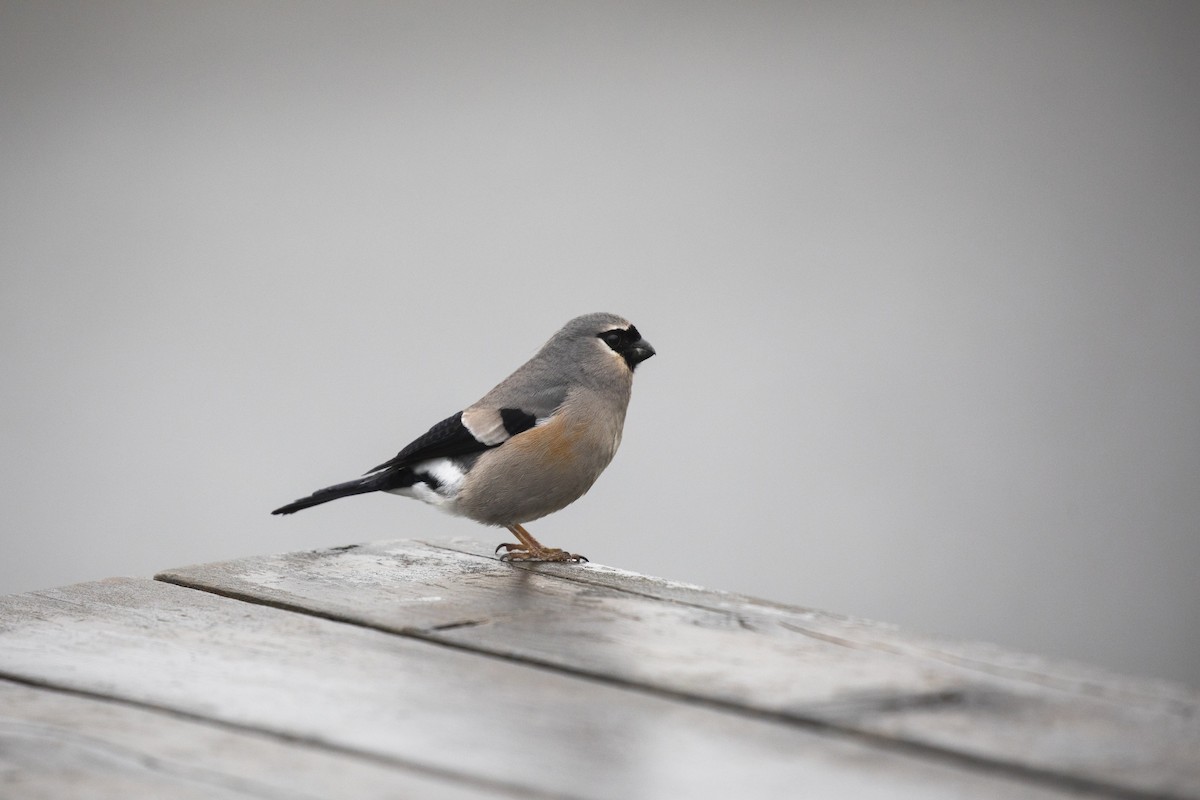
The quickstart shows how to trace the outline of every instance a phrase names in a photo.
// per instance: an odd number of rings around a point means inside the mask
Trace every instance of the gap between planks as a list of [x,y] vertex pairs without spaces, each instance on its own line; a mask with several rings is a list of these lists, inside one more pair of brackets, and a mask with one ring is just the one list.
[[[411,639],[465,653],[565,675],[673,701],[688,703],[786,726],[796,726],[815,732],[918,758],[926,758],[996,776],[1028,780],[1051,789],[1085,792],[1123,800],[1197,800],[1188,796],[1123,787],[1090,778],[954,750],[942,746],[882,734],[799,713],[759,709],[687,691],[643,684],[629,679],[572,666],[547,662],[533,656],[498,652],[479,645],[446,639],[438,635],[441,631],[481,624],[488,620],[473,619],[427,627],[390,626],[239,591],[195,583],[183,577],[161,573],[154,580],[221,597]],[[557,580],[602,588],[648,599],[732,616],[743,628],[756,629],[734,610],[590,580],[558,571],[543,571],[531,565],[511,563],[511,567]],[[934,692],[912,697],[894,698],[899,707],[953,705],[969,700],[963,692]],[[478,778],[446,773],[420,765],[397,761],[395,765],[476,783],[483,788],[513,791],[512,785],[480,783]],[[423,545],[480,560],[499,561],[494,557],[436,542],[418,541]],[[903,649],[838,640],[833,643],[853,648],[904,654]],[[948,663],[959,664],[951,655],[921,648],[923,653]],[[962,666],[984,668],[992,665],[965,658]],[[376,758],[352,749],[333,746],[338,752]],[[1004,670],[1025,677],[1054,678],[1017,670]],[[326,744],[296,737],[297,741],[322,746]],[[731,596],[734,601],[753,602],[750,598]],[[349,550],[359,545],[346,545],[332,550]],[[803,635],[811,632],[796,628]],[[986,668],[979,671],[996,674]]]
[[445,769],[422,762],[386,756],[329,741],[319,741],[307,737],[212,717],[168,706],[67,686],[0,671],[0,680],[40,690],[143,710],[224,730],[264,737],[290,744],[298,745],[389,768],[399,769],[522,800],[584,800],[577,796],[543,791],[529,786],[487,779],[475,774]]
[[[1000,664],[947,651],[927,645],[908,643],[902,646],[880,641],[863,641],[808,628],[789,622],[779,621],[781,626],[798,634],[851,649],[868,650],[902,656],[918,656],[990,676],[1031,683],[1047,688],[1074,691],[1102,700],[1109,699],[1112,687],[1098,679],[1080,676],[1065,677],[1025,667]],[[514,567],[545,577],[624,593],[652,600],[729,615],[744,629],[757,632],[758,628],[741,614],[723,605],[690,600],[664,593],[658,594],[589,578],[586,572],[572,573],[562,570],[544,571],[535,564],[508,562]],[[725,597],[731,603],[748,605],[766,611],[794,612],[797,608],[754,597],[664,580],[666,584]],[[1168,703],[1179,712],[1188,714],[1193,705],[1180,697],[1134,690],[1122,685],[1119,690],[1122,695],[1156,703]],[[414,540],[418,543],[431,548],[487,560],[497,560],[473,550],[436,541]],[[820,611],[815,613],[835,621],[880,624],[874,621]],[[597,564],[592,564],[617,574],[640,578],[645,576]],[[329,550],[347,550],[360,545],[348,545]]]

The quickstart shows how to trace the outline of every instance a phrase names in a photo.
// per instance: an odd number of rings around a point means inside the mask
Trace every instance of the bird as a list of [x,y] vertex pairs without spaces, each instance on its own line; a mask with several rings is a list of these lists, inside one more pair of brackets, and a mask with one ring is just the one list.
[[561,510],[585,494],[612,460],[621,442],[635,368],[657,353],[629,320],[611,313],[590,313],[572,319],[546,341],[536,354],[472,405],[435,424],[391,458],[356,479],[324,488],[270,512],[283,516],[350,495],[383,492],[418,499],[443,511],[487,525],[507,528],[518,541],[501,543],[495,550],[506,561],[586,562],[586,557],[540,544],[523,525]]

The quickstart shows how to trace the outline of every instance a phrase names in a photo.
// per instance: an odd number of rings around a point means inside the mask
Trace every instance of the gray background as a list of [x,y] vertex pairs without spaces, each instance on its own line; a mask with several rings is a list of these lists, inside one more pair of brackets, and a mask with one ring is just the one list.
[[11,592],[203,561],[385,538],[502,535],[388,495],[354,498],[281,520],[266,512],[310,490],[357,475],[492,386],[574,314],[607,309],[631,317],[661,353],[640,370],[622,452],[590,496],[531,528],[542,539],[611,565],[1200,684],[1200,5],[1160,3],[247,3],[4,2],[0,7],[0,422],[3,517],[0,591]]

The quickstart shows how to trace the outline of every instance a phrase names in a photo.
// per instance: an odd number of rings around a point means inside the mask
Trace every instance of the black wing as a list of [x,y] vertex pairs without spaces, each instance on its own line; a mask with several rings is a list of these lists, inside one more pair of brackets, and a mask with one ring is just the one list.
[[[367,475],[384,470],[403,468],[417,462],[433,459],[467,455],[480,452],[497,445],[488,445],[475,438],[461,421],[462,411],[434,425],[423,435],[406,446],[393,458],[368,471]],[[533,416],[517,409],[500,409],[505,428],[511,436],[533,427],[536,421]]]

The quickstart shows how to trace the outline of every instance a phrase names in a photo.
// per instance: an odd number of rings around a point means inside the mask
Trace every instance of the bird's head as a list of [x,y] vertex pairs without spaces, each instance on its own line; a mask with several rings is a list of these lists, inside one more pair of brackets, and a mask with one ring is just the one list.
[[578,317],[568,322],[556,336],[581,358],[594,358],[596,353],[608,359],[619,358],[631,372],[643,361],[655,355],[656,351],[641,335],[634,325],[622,317],[609,313],[594,313]]

